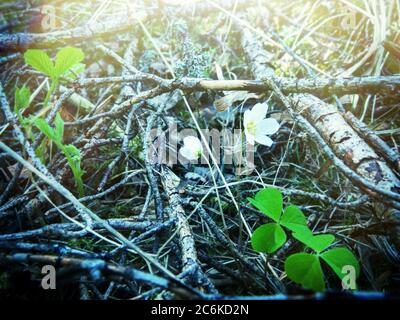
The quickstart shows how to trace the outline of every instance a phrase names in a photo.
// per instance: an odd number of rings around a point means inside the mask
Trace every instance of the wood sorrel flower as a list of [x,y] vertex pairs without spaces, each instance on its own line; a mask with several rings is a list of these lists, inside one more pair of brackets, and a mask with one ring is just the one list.
[[267,136],[276,133],[279,129],[279,124],[276,119],[270,118],[265,118],[268,110],[268,105],[265,103],[258,103],[250,110],[246,110],[244,114],[243,124],[244,124],[246,139],[250,144],[254,145],[254,142],[267,146],[271,146],[273,142],[271,138]]
[[191,161],[199,159],[203,153],[203,148],[201,142],[197,137],[192,136],[188,136],[183,139],[184,146],[183,146],[179,151],[182,156]]

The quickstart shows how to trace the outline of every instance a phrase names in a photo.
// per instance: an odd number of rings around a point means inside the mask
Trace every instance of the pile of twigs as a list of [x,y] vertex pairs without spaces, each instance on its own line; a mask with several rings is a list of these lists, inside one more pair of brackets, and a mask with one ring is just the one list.
[[[46,18],[43,3],[31,6],[24,1],[0,3],[0,9],[6,19],[0,30],[0,101],[1,105],[0,128],[0,293],[24,298],[43,293],[40,289],[42,265],[56,266],[59,298],[104,299],[202,298],[207,299],[254,296],[282,299],[281,294],[309,294],[286,278],[283,268],[285,255],[300,248],[291,240],[274,255],[256,254],[249,244],[252,231],[267,218],[245,200],[264,187],[273,186],[281,190],[287,200],[302,208],[313,231],[332,233],[356,253],[362,267],[360,290],[383,292],[398,289],[400,187],[399,124],[400,93],[399,4],[395,1],[372,0],[364,2],[365,8],[343,1],[206,1],[178,6],[165,1],[116,1],[50,2],[57,18],[55,28],[47,31],[42,23]],[[270,106],[269,115],[280,122],[272,147],[257,146],[255,156],[255,170],[247,175],[238,175],[235,166],[222,164],[212,156],[209,165],[159,162],[161,149],[153,148],[156,142],[173,154],[182,141],[162,141],[172,122],[181,130],[190,128],[197,132],[208,152],[211,141],[199,129],[232,130],[241,126],[243,111],[265,100]],[[80,149],[85,195],[80,198],[75,189],[73,175],[63,155],[35,127],[29,137],[13,110],[15,88],[24,84],[36,93],[24,115],[43,115],[51,125],[59,111],[65,123],[64,141]],[[46,76],[31,69],[23,60],[26,49],[44,49],[51,56],[66,45],[81,48],[85,54],[86,70],[75,80],[64,80],[51,97],[49,110],[40,109],[49,84]],[[14,279],[25,274],[32,278],[17,289]],[[346,19],[354,19],[355,28],[337,27]],[[48,153],[44,159],[38,156],[37,149],[44,146]],[[331,290],[340,290],[340,283],[331,280]]]

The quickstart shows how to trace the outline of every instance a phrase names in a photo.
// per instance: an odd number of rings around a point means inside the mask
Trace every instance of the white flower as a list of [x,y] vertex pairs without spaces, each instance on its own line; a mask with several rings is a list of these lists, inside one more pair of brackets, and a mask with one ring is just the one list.
[[182,156],[191,161],[200,158],[203,153],[203,149],[202,145],[200,141],[197,137],[192,136],[188,136],[183,139],[184,146],[183,146],[179,151]]
[[272,139],[267,136],[276,133],[279,129],[279,124],[276,119],[270,118],[265,118],[268,110],[268,105],[265,103],[258,103],[250,110],[246,110],[244,114],[244,118],[243,122],[245,130],[246,139],[250,144],[254,145],[254,142],[267,146],[271,146],[273,142]]

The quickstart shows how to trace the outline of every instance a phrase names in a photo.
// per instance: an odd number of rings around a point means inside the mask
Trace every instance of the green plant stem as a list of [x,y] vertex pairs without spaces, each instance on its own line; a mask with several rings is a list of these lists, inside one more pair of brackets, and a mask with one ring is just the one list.
[[55,79],[53,80],[52,81],[50,87],[45,97],[44,104],[43,102],[43,106],[44,110],[46,107],[47,109],[48,103],[53,92],[58,82],[59,81]]
[[62,146],[57,146],[61,149],[65,156],[69,164],[75,179],[76,185],[78,189],[79,197],[83,197],[84,195],[84,191],[83,182],[81,176],[81,169],[76,167],[75,163],[73,159],[69,153],[66,149],[64,145],[60,145]]

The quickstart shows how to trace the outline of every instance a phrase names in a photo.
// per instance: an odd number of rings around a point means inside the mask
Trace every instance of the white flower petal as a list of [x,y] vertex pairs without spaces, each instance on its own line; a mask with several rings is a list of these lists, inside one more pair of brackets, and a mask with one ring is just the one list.
[[183,139],[183,145],[193,151],[193,153],[197,153],[199,152],[203,153],[203,146],[201,145],[201,141],[196,137],[192,136],[188,136]]
[[245,128],[246,128],[249,122],[253,120],[251,116],[252,116],[252,114],[250,110],[246,110],[244,113],[243,120],[243,124]]
[[179,151],[182,156],[188,160],[192,161],[193,160],[197,160],[198,158],[198,156],[189,148],[185,146],[179,150]]
[[202,148],[200,140],[197,137],[193,136],[188,136],[183,139],[184,145],[189,147],[197,149]]
[[254,145],[254,135],[250,134],[245,128],[245,132],[246,140],[249,144]]
[[265,145],[269,147],[273,144],[273,140],[267,136],[265,135],[256,135],[255,137],[255,141],[260,144]]
[[256,106],[255,104],[251,110],[252,115],[252,119],[256,122],[258,122],[265,118],[268,110],[268,105],[265,103],[257,103]]
[[277,120],[272,118],[268,118],[262,120],[257,123],[256,132],[257,135],[271,135],[277,132],[278,131],[280,126]]

